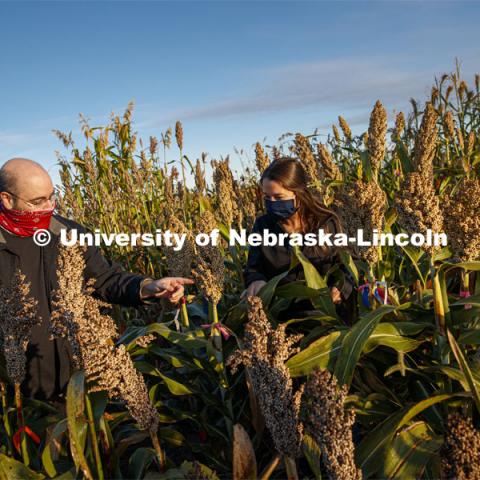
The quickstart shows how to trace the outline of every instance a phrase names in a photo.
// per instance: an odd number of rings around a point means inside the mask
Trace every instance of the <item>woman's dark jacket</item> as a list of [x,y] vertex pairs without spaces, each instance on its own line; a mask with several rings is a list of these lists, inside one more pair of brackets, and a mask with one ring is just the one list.
[[[33,396],[38,399],[54,399],[65,387],[70,377],[72,367],[70,346],[66,340],[61,338],[53,340],[49,340],[49,317],[52,309],[51,302],[51,294],[58,286],[56,262],[59,251],[60,233],[61,229],[76,229],[80,234],[88,231],[77,223],[58,215],[53,215],[49,229],[52,235],[50,243],[42,248],[34,243],[32,237],[17,237],[0,228],[0,284],[9,282],[18,268],[22,269],[31,285],[31,289],[38,303],[38,310],[41,324],[33,327],[27,351],[27,375],[21,386],[22,392],[27,396]],[[148,277],[127,272],[118,264],[108,261],[96,246],[89,246],[85,254],[85,279],[94,278],[95,296],[109,303],[135,307],[143,304],[139,294],[142,280]]]
[[[273,246],[263,245],[249,247],[249,251],[247,265],[243,272],[246,289],[253,282],[259,280],[267,281],[289,269],[293,252],[286,239],[284,246],[278,245]],[[344,274],[344,283],[338,287],[341,293],[342,302],[336,305],[336,310],[340,317],[349,323],[353,322],[357,315],[356,294],[353,279],[347,270],[340,261],[339,257],[330,250],[325,254],[318,254],[318,250],[308,246],[298,247],[314,266],[323,278],[333,265],[338,265]],[[264,230],[277,234],[287,233],[271,215],[265,214],[255,220],[251,233],[258,233],[263,234]],[[287,311],[282,312],[282,320],[298,315],[303,311],[312,310],[313,306],[309,300],[301,300],[291,304]],[[302,266],[299,262],[285,277],[280,280],[279,285],[281,285],[305,279]],[[336,233],[335,224],[332,217],[328,217],[322,227],[326,232]],[[332,276],[327,279],[327,286],[332,287],[335,281]]]

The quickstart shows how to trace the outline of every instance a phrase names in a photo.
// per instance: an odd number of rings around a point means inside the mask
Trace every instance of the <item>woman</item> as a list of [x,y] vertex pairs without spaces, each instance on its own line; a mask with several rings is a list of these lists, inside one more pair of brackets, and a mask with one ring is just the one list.
[[[294,158],[284,157],[273,161],[262,174],[260,182],[263,191],[267,213],[257,218],[251,232],[261,233],[265,230],[274,233],[318,233],[319,228],[332,233],[342,232],[340,222],[337,215],[326,207],[317,195],[308,190],[307,185],[308,181],[306,173],[300,162]],[[331,294],[338,315],[349,323],[353,323],[357,311],[356,298],[353,279],[340,261],[337,248],[324,245],[299,247],[303,253],[317,269],[321,275],[325,276],[330,268],[337,264],[343,273],[343,280],[335,286],[335,280],[332,276],[327,279],[327,284],[331,289]],[[268,280],[289,269],[292,253],[291,248],[286,241],[284,246],[250,246],[247,265],[243,273],[246,289],[242,294],[242,298],[256,294]],[[307,299],[291,304],[289,308],[281,313],[281,319],[301,317],[303,312],[314,309],[311,302]],[[279,285],[304,279],[303,267],[299,264],[280,281]]]

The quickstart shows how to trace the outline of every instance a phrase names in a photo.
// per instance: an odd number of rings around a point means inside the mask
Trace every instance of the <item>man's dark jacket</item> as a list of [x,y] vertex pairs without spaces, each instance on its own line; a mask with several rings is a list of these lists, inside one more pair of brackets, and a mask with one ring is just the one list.
[[[95,296],[107,302],[127,306],[135,307],[143,304],[139,294],[142,280],[148,277],[127,272],[118,264],[107,260],[101,253],[98,247],[89,246],[85,254],[85,279],[95,278]],[[65,339],[55,339],[55,365],[48,365],[46,378],[33,378],[30,372],[22,385],[22,390],[25,394],[41,399],[55,398],[65,387],[70,375],[71,360],[70,347]],[[51,310],[51,294],[58,286],[56,263],[59,251],[60,233],[62,229],[75,229],[80,233],[87,233],[86,229],[77,223],[58,215],[54,215],[51,220],[49,230],[52,235],[51,241],[43,248],[43,278],[45,283],[46,299],[49,313]],[[0,229],[0,283],[10,280],[20,265],[20,260],[16,254],[9,250],[5,237],[4,230]],[[44,331],[48,326],[48,319],[42,323],[42,338],[39,342],[54,341],[47,339],[47,335]],[[44,344],[45,348],[53,348],[52,344]],[[53,369],[57,370],[53,377]]]

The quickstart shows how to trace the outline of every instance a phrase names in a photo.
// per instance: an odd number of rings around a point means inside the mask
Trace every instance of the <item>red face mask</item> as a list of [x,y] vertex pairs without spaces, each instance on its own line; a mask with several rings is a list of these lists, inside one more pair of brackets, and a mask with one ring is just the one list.
[[51,219],[55,206],[51,209],[46,210],[28,211],[10,209],[6,209],[2,202],[0,202],[0,225],[12,234],[24,237],[29,237],[33,236],[36,230],[49,228]]

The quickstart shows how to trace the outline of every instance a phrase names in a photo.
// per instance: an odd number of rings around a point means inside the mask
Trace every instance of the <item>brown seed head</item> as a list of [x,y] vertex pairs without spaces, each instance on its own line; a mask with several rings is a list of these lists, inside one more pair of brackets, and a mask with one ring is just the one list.
[[345,408],[345,401],[349,389],[344,385],[340,387],[335,376],[327,370],[315,369],[308,378],[303,395],[302,414],[306,431],[315,439],[321,450],[323,462],[327,472],[328,478],[337,479],[362,480],[362,472],[355,464],[355,449],[352,436],[352,427],[355,422],[355,410]]
[[271,434],[276,450],[283,455],[299,456],[303,432],[303,427],[299,418],[302,389],[294,392],[290,373],[284,362],[299,349],[292,346],[299,341],[302,335],[293,335],[289,336],[285,334],[286,324],[280,325],[274,331],[263,309],[262,302],[259,297],[249,296],[247,300],[249,309],[248,316],[249,320],[245,328],[244,348],[235,352],[227,361],[227,365],[235,372],[240,364],[248,368],[251,376],[253,387],[268,428]]
[[177,121],[175,127],[175,135],[177,144],[179,149],[182,150],[183,148],[183,129],[182,125],[180,121]]
[[387,113],[381,102],[377,100],[371,114],[368,135],[368,150],[370,163],[373,172],[377,175],[381,167],[381,163],[385,157],[386,145],[387,119]]

